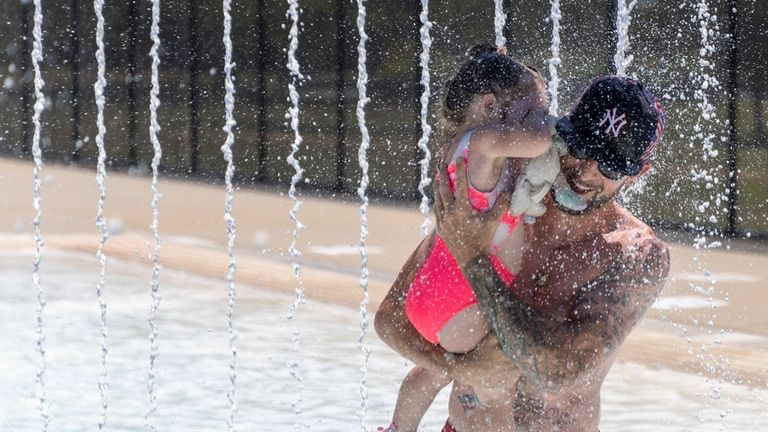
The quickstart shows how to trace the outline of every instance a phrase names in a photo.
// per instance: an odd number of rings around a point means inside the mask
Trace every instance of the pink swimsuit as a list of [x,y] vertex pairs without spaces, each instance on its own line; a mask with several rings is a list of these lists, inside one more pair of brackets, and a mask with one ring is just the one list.
[[[406,297],[405,310],[409,320],[421,335],[434,344],[439,344],[439,334],[444,325],[459,312],[477,302],[472,289],[445,243],[440,236],[436,236],[434,245],[429,256],[422,265],[410,287]],[[493,189],[488,192],[479,191],[470,184],[468,188],[468,195],[473,208],[479,211],[487,211],[491,209],[502,192],[514,187],[516,175],[513,171],[510,160],[505,164],[499,179]],[[510,287],[516,276],[496,257],[500,244],[520,225],[521,217],[505,213],[493,239],[489,254],[493,266],[500,278]],[[455,193],[456,173],[456,163],[460,157],[467,161],[470,138],[475,130],[470,130],[462,138],[448,167],[448,175],[451,188]]]

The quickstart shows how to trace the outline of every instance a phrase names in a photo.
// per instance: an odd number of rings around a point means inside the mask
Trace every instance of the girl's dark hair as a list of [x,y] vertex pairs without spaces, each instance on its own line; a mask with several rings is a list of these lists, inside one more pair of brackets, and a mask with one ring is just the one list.
[[441,108],[441,116],[448,125],[456,127],[465,120],[467,108],[476,95],[493,94],[498,98],[510,95],[516,88],[522,76],[527,73],[539,74],[515,60],[507,54],[506,49],[488,43],[476,45],[467,54],[468,59],[462,64],[454,76],[446,83]]

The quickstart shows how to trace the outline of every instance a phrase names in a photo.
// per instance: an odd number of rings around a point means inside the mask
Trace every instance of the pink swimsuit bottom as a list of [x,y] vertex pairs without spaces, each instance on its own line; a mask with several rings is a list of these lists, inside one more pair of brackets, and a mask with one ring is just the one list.
[[[459,312],[478,302],[472,289],[442,238],[438,235],[429,256],[422,265],[410,287],[406,297],[405,310],[409,320],[421,335],[434,344],[439,344],[439,334],[445,324]],[[496,257],[500,244],[520,225],[521,217],[505,213],[493,239],[489,256],[494,269],[507,286],[511,286],[516,276]],[[514,184],[515,176],[508,161],[498,181],[490,192],[482,192],[469,185],[468,194],[473,207],[480,212],[490,210],[501,193]],[[465,134],[458,146],[448,167],[448,174],[451,187],[455,193],[456,171],[456,161],[461,157],[467,160],[469,143],[473,130]]]

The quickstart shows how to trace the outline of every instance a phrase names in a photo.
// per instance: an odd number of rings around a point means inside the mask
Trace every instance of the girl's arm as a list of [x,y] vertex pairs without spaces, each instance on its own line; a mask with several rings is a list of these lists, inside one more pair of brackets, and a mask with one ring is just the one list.
[[512,105],[506,115],[505,121],[500,125],[490,125],[477,129],[471,139],[473,148],[482,151],[492,157],[533,158],[546,153],[552,145],[552,139],[554,128],[557,118],[549,115],[547,109],[539,104],[535,104],[524,101],[516,101]]

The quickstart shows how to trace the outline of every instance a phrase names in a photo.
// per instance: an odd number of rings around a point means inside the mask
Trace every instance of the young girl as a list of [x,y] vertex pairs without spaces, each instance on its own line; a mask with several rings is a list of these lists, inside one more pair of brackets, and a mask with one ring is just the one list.
[[[457,160],[466,160],[469,183],[469,198],[477,211],[490,210],[501,193],[513,189],[521,159],[536,157],[548,151],[552,144],[553,119],[548,114],[544,81],[538,73],[515,61],[503,50],[491,45],[478,45],[470,51],[469,56],[446,86],[441,108],[442,122],[438,137],[443,139],[450,184],[454,187]],[[434,234],[434,241],[430,252],[409,288],[405,301],[405,310],[411,324],[427,340],[452,353],[466,353],[476,347],[490,331],[481,313],[473,292],[441,238]],[[380,427],[378,431],[389,432],[416,431],[422,417],[439,391],[450,383],[450,379],[436,372],[417,366],[410,371],[401,386],[392,422],[387,428]],[[497,273],[507,285],[511,285],[519,268],[522,251],[523,230],[518,228],[522,217],[507,213],[502,219],[489,252]]]

